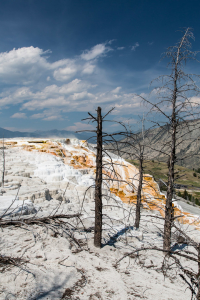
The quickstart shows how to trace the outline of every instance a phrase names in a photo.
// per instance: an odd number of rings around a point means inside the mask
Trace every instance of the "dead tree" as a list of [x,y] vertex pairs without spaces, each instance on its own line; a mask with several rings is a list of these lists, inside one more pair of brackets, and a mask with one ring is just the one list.
[[132,137],[134,137],[134,140],[132,145],[138,153],[135,153],[136,157],[139,162],[139,177],[137,193],[136,214],[135,212],[135,228],[139,229],[140,219],[141,210],[142,192],[143,179],[144,169],[144,146],[145,148],[144,141],[144,118],[143,116],[142,123],[142,141],[140,137],[140,139],[138,139],[138,135],[135,134],[134,136],[132,133]]
[[[110,182],[121,182],[120,175],[115,171],[115,167],[116,163],[113,162],[111,155],[107,150],[103,148],[103,144],[106,144],[110,142],[114,142],[117,146],[117,142],[115,139],[115,134],[108,134],[102,131],[102,125],[104,121],[109,121],[104,118],[115,108],[113,108],[107,113],[102,117],[101,111],[101,107],[98,107],[97,112],[97,117],[95,117],[90,113],[88,113],[90,117],[83,120],[88,120],[97,123],[97,130],[82,130],[87,131],[94,132],[96,135],[97,144],[96,151],[96,167],[95,190],[95,217],[94,240],[94,245],[99,248],[101,248],[102,232],[102,187],[103,181],[109,189]],[[107,161],[103,161],[103,157],[107,157]],[[113,199],[112,195],[107,197],[109,197]],[[116,152],[119,154],[119,151]],[[95,136],[91,137],[92,138]],[[104,174],[103,173],[104,170]],[[104,175],[104,179],[103,176]]]
[[[137,176],[138,176],[137,197],[135,216],[135,222],[134,226],[138,229],[139,228],[142,202],[142,188],[143,184],[144,166],[144,160],[145,156],[144,151],[145,146],[143,142],[144,140],[144,133],[142,129],[142,135],[141,133],[137,134],[133,133],[130,129],[126,129],[128,130],[124,132],[120,132],[120,134],[123,138],[123,139],[117,142],[119,155],[120,155],[127,158],[125,159],[131,159],[131,160],[135,159],[137,160],[139,164],[139,168]],[[136,178],[131,178],[134,179]]]
[[198,287],[197,300],[200,300],[200,243],[198,246],[198,266],[197,281]]
[[95,131],[91,131],[96,133],[97,143],[96,152],[97,150],[96,157],[96,169],[95,190],[95,218],[94,239],[94,245],[99,248],[101,248],[102,230],[102,156],[103,156],[102,152],[103,148],[102,135],[102,124],[103,118],[101,112],[101,107],[98,107],[97,112],[97,117],[95,117],[90,113],[88,111],[88,113],[90,117],[83,120],[89,120],[93,122],[97,122],[97,130]]
[[3,139],[2,154],[2,187],[4,187],[5,175],[5,152],[4,137]]
[[101,109],[102,108],[98,107],[97,112],[97,146],[96,165],[96,169],[95,190],[95,221],[94,240],[94,245],[99,248],[101,248],[102,227],[102,120]]
[[140,218],[140,214],[141,200],[141,196],[143,180],[143,153],[141,153],[141,156],[139,158],[139,181],[137,195],[136,213],[135,226],[137,228],[139,228]]
[[[167,193],[165,213],[164,235],[163,246],[164,250],[169,250],[171,242],[171,228],[173,220],[173,209],[172,202],[174,190],[174,185],[175,175],[174,166],[176,162],[176,136],[178,128],[180,112],[184,110],[189,104],[189,109],[192,104],[190,101],[188,104],[189,98],[186,96],[185,98],[184,92],[190,91],[191,89],[196,91],[198,90],[194,82],[188,84],[188,79],[193,79],[183,72],[183,63],[190,59],[194,57],[195,53],[190,51],[189,49],[191,45],[188,38],[193,38],[193,34],[188,27],[178,45],[171,48],[169,50],[166,54],[171,60],[172,68],[172,72],[170,76],[170,81],[172,78],[173,84],[173,89],[171,93],[171,98],[168,100],[171,100],[172,110],[170,118],[171,134],[171,151],[168,162],[168,176]],[[183,102],[179,102],[180,97],[182,96]],[[183,80],[187,80],[184,84]]]
[[[159,102],[155,103],[140,96],[143,100],[151,106],[151,112],[156,112],[161,114],[167,126],[169,135],[169,139],[163,147],[163,153],[168,156],[168,174],[167,191],[165,211],[164,238],[163,236],[163,249],[169,251],[171,243],[171,229],[174,221],[173,208],[173,203],[174,185],[176,177],[174,167],[177,162],[177,145],[184,140],[183,136],[177,140],[177,134],[180,130],[180,128],[187,128],[188,117],[189,118],[195,119],[198,115],[199,104],[191,97],[198,95],[200,91],[199,87],[195,83],[194,77],[199,78],[199,75],[191,74],[186,74],[184,71],[184,65],[190,60],[195,60],[197,52],[193,52],[190,50],[191,46],[190,39],[195,39],[190,28],[187,28],[184,33],[180,41],[174,46],[168,48],[164,57],[168,58],[169,62],[168,66],[171,70],[171,74],[161,76],[156,80],[161,80],[163,85],[153,90],[158,93]],[[190,131],[188,127],[188,132]]]
[[[144,125],[145,118],[143,114],[143,117],[141,121],[142,125],[142,131],[140,132],[134,133],[130,126],[128,126],[121,122],[117,122],[124,127],[125,131],[120,132],[110,135],[113,139],[116,134],[122,138],[119,140],[111,140],[111,142],[106,149],[111,151],[124,158],[131,162],[132,160],[136,160],[138,163],[138,174],[133,178],[128,178],[136,181],[137,176],[138,185],[133,187],[137,192],[137,198],[135,214],[135,219],[134,226],[138,229],[140,224],[141,214],[142,200],[144,200],[143,192],[142,190],[144,182],[144,176],[145,162],[148,158],[147,154],[149,150],[147,149],[151,148],[151,141],[148,136],[151,129],[145,130]],[[129,184],[129,182],[126,183]]]

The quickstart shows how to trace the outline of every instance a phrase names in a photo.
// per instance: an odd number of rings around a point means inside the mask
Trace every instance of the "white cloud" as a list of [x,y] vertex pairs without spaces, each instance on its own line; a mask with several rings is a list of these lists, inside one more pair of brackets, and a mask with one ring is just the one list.
[[95,65],[90,63],[86,63],[83,67],[82,73],[85,74],[92,74],[94,72],[95,66]]
[[67,94],[76,92],[80,92],[85,90],[91,87],[93,87],[88,83],[79,79],[74,79],[74,80],[67,84],[66,84],[59,88],[59,93],[63,94]]
[[[137,131],[139,128],[140,130],[139,125],[141,122],[137,122],[139,121],[137,119],[124,117],[117,116],[117,118],[115,117],[113,121],[115,121],[109,126],[113,128],[113,130],[116,130],[115,127],[118,127],[118,130],[122,130],[126,129],[123,127],[125,126],[128,130]],[[120,123],[122,124],[119,124]]]
[[46,98],[55,95],[65,95],[74,93],[79,92],[81,92],[93,87],[93,86],[86,82],[76,78],[70,82],[66,84],[61,85],[63,86],[52,85],[45,87],[42,91],[35,94],[35,98]]
[[121,122],[127,125],[130,125],[135,124],[139,121],[133,118],[118,117],[117,120],[119,122]]
[[190,98],[189,101],[191,104],[191,105],[195,107],[195,106],[199,106],[200,104],[200,97],[194,96]]
[[73,101],[87,98],[94,98],[94,95],[85,91],[80,93],[75,93],[69,97],[69,100],[75,100]]
[[42,92],[33,93],[31,94],[31,98],[27,102],[23,104],[22,109],[35,110],[54,107],[65,107],[67,106],[73,109],[74,107],[72,101],[74,102],[85,99],[90,99],[94,98],[93,94],[89,93],[87,90],[88,88],[92,88],[92,86],[86,82],[84,82],[78,79],[74,79],[74,80],[67,84],[65,84],[60,87],[56,85],[52,85],[48,86],[41,91]]
[[109,126],[111,127],[118,127],[119,125],[119,123],[113,123],[113,124]]
[[112,94],[118,94],[121,89],[121,87],[118,87],[116,88],[110,92],[114,93]]
[[86,124],[81,122],[77,122],[72,126],[70,126],[66,127],[66,130],[72,131],[87,130],[94,130],[95,128],[94,126],[90,124]]
[[17,49],[14,49],[8,52],[0,53],[0,77],[1,81],[8,83],[18,83],[27,84],[37,79],[40,75],[42,71],[48,68],[48,63],[46,59],[45,54],[49,53],[49,51],[44,51],[36,47],[31,46],[29,47],[25,47]]
[[[21,104],[20,111],[25,110],[33,111],[31,119],[41,119],[46,121],[57,120],[62,120],[62,109],[68,112],[75,111],[94,111],[99,104],[106,112],[115,105],[116,109],[113,113],[120,115],[130,113],[136,113],[144,109],[140,105],[141,100],[130,93],[124,93],[121,87],[116,85],[115,89],[111,90],[108,86],[113,86],[113,81],[109,79],[105,70],[101,69],[98,63],[98,58],[106,55],[108,51],[112,50],[107,42],[95,46],[79,55],[69,59],[64,59],[53,62],[49,62],[47,55],[48,51],[44,51],[36,47],[26,47],[0,54],[0,79],[5,80],[8,84],[14,83],[15,85],[4,89],[0,96],[0,107],[9,107],[9,105]],[[25,112],[20,113],[16,112],[11,118],[21,118],[25,117]],[[138,43],[133,47],[139,47]],[[102,93],[102,82],[104,85]],[[16,87],[16,84],[21,85]],[[93,75],[95,70],[95,76]]]
[[0,94],[0,106],[6,106],[12,104],[18,104],[23,102],[30,98],[33,95],[29,88],[25,87],[24,87],[16,89],[14,92],[10,92],[8,89],[6,92]]
[[125,47],[118,47],[117,50],[121,50],[125,49]]
[[90,99],[95,97],[87,90],[96,87],[88,83],[79,79],[75,79],[70,82],[66,84],[59,86],[55,84],[47,86],[42,90],[38,92],[32,92],[30,88],[26,87],[19,88],[14,91],[9,91],[9,90],[5,92],[0,94],[0,106],[3,107],[14,104],[24,103],[21,109],[27,109],[36,110],[41,108],[45,108],[45,104],[48,107],[64,106],[68,105],[72,101],[86,98]]
[[78,70],[78,66],[76,66],[75,62],[71,60],[68,60],[66,64],[63,68],[56,69],[53,74],[54,78],[59,81],[65,81],[69,79],[74,76],[77,72]]
[[31,116],[31,119],[41,119],[45,121],[62,120],[63,120],[62,115],[61,117],[60,111],[59,109],[55,110],[56,109],[48,109],[50,110],[46,110],[41,113],[35,114]]
[[139,43],[137,42],[134,44],[135,45],[131,47],[131,50],[135,51],[138,46],[139,48]]
[[108,47],[106,47],[106,44],[98,44],[91,49],[92,50],[87,50],[82,53],[81,57],[83,60],[87,60],[88,61],[96,58],[100,56],[105,55],[105,53],[106,53],[112,49]]
[[[89,75],[93,73],[96,66],[94,62],[92,63],[89,62],[91,59],[97,61],[97,58],[106,54],[106,53],[112,49],[104,44],[96,44],[91,50],[87,50],[83,52],[81,56],[75,56],[75,58],[64,59],[53,62],[50,62],[47,54],[52,53],[49,50],[45,51],[37,47],[29,46],[31,47],[23,47],[18,49],[14,49],[8,52],[0,53],[0,80],[5,83],[10,84],[16,84],[27,85],[27,86],[36,82],[42,77],[46,81],[50,81],[52,77],[58,81],[67,81],[73,78],[77,73],[81,74],[85,74]],[[85,63],[86,60],[88,63]]]
[[[101,105],[107,111],[114,106],[117,107],[112,114],[119,115],[130,113],[138,113],[144,109],[141,105],[141,98],[130,93],[124,93],[121,91],[121,87],[117,87],[113,90],[107,91],[102,93],[95,90],[95,86],[85,81],[76,78],[70,82],[59,86],[55,84],[47,86],[42,90],[38,92],[34,92],[29,88],[25,87],[17,89],[14,92],[1,94],[2,98],[0,100],[0,106],[11,104],[22,103],[20,110],[25,110],[34,111],[43,110],[45,111],[33,114],[31,118],[34,119],[53,120],[61,118],[60,111],[64,109],[68,112],[73,111],[88,111],[95,110],[98,105]],[[145,93],[140,95],[146,97]],[[94,92],[90,92],[92,88]],[[52,113],[49,113],[50,109]]]
[[35,114],[31,116],[31,119],[39,119],[44,117],[44,113],[37,113],[39,114]]
[[33,110],[40,110],[45,108],[60,107],[70,106],[70,102],[66,100],[65,99],[63,96],[59,96],[61,97],[57,97],[45,99],[43,101],[39,100],[32,100],[28,102],[25,103],[22,107],[22,109]]
[[111,44],[115,41],[117,40],[115,39],[111,39],[113,40],[110,40],[106,43]]
[[85,109],[87,110],[86,106],[87,102],[92,102],[95,97],[94,95],[85,91],[84,92],[76,93],[67,96],[63,95],[59,96],[54,95],[50,96],[45,99],[38,99],[31,100],[23,104],[21,109],[34,110],[38,110],[48,108],[53,108],[51,107],[58,108],[68,108],[68,111],[72,111],[81,110],[85,111]]
[[42,120],[48,121],[59,120],[63,120],[63,118],[58,117],[60,116],[53,115],[51,116],[46,117]]
[[11,118],[17,118],[22,119],[26,119],[27,117],[25,113],[16,113],[12,115]]
[[15,98],[19,99],[23,99],[23,100],[28,97],[32,96],[32,91],[31,93],[30,88],[26,87],[21,87],[23,88],[19,88],[15,91],[14,96]]

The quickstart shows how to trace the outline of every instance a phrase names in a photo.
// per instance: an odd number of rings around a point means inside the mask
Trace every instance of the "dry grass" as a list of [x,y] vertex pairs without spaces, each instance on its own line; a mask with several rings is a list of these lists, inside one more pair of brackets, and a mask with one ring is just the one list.
[[[176,180],[176,184],[187,185],[189,189],[190,187],[193,188],[195,187],[200,188],[200,174],[196,172],[197,176],[198,177],[193,177],[194,170],[184,167],[177,165],[175,165],[175,171],[178,172],[176,176],[179,176],[180,178]],[[168,172],[167,163],[160,162],[151,160],[148,160],[144,162],[144,172],[151,175],[155,178],[156,181],[160,179],[161,179],[166,182],[167,182],[167,176]],[[139,165],[137,160],[126,160],[131,163],[137,167]]]

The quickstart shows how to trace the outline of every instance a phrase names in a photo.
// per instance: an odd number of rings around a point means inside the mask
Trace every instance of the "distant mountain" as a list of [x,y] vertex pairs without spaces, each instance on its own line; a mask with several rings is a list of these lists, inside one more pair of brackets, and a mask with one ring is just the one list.
[[[85,140],[92,137],[95,134],[88,132],[76,133],[72,131],[60,130],[55,129],[47,131],[42,131],[38,130],[33,132],[25,132],[13,131],[7,130],[3,128],[0,128],[0,138],[7,138],[26,137],[45,138],[76,138]],[[95,142],[95,140],[91,138],[91,142]]]
[[[200,166],[200,119],[192,120],[185,122],[180,123],[177,134],[176,145],[176,155],[178,160],[176,164],[189,168],[193,168],[198,169]],[[171,151],[171,143],[167,144],[171,139],[171,130],[166,126],[158,128],[149,132],[148,138],[151,142],[152,147],[148,154],[150,158],[156,157],[163,161],[166,161],[166,156],[163,154],[158,154],[157,151],[161,150],[167,154]],[[146,141],[148,144],[147,138]]]
[[37,137],[36,133],[35,135],[34,132],[25,132],[13,131],[7,130],[3,128],[0,128],[0,138],[7,138],[22,137]]
[[[177,164],[189,168],[193,168],[197,169],[200,168],[200,119],[192,120],[185,122],[180,123],[179,129],[177,133],[177,142],[176,155],[178,159]],[[170,152],[171,144],[171,129],[167,126],[161,126],[144,132],[144,142],[145,148],[144,153],[146,158],[150,160],[157,159],[164,162],[167,162],[167,156]],[[134,142],[130,138],[129,145],[125,144],[126,139],[122,139],[123,143],[119,144],[117,149],[121,148],[121,156],[127,159],[137,157],[134,154],[135,150],[130,144]],[[138,133],[139,142],[143,143],[142,138],[142,134]],[[137,148],[137,143],[133,145]],[[112,145],[109,146],[111,149]]]

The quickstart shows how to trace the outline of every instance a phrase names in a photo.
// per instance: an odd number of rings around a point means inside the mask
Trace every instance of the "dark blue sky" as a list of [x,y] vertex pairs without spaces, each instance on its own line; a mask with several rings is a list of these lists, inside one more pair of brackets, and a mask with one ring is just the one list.
[[[178,30],[184,27],[193,27],[196,40],[193,44],[194,51],[200,49],[200,2],[195,0],[189,1],[181,0],[153,1],[89,0],[8,0],[0,2],[0,96],[1,118],[0,127],[21,130],[54,129],[52,128],[77,130],[82,129],[81,119],[87,116],[87,111],[94,112],[97,106],[102,106],[105,112],[115,105],[116,109],[112,117],[118,120],[126,120],[132,117],[130,123],[135,124],[138,115],[142,115],[144,109],[133,95],[135,93],[144,95],[150,91],[148,87],[151,80],[161,74],[165,74],[167,61],[160,62],[161,55],[167,47],[175,44],[182,35]],[[199,66],[192,65],[189,70],[199,73]],[[116,130],[115,126],[109,130]],[[84,127],[89,129],[91,125]]]

